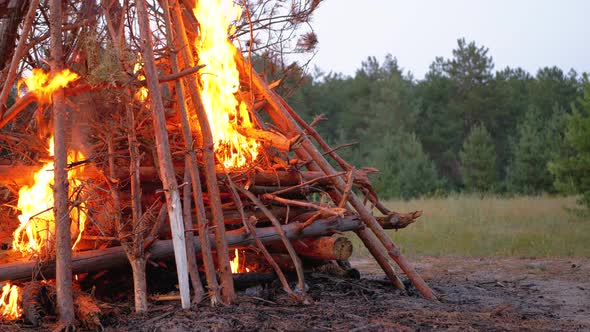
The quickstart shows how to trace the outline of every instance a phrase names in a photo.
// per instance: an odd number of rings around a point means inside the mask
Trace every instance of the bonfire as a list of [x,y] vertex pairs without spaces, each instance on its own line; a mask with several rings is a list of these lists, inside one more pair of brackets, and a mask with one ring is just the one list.
[[[400,229],[414,222],[422,212],[400,213],[387,209],[379,200],[368,177],[374,168],[357,169],[345,161],[313,129],[320,117],[308,125],[275,90],[276,84],[255,71],[248,51],[236,47],[236,25],[245,9],[229,0],[161,1],[161,13],[155,13],[141,0],[136,2],[136,20],[126,27],[123,18],[108,12],[105,17],[111,50],[91,48],[111,60],[112,73],[97,81],[91,52],[72,54],[72,68],[64,69],[63,44],[60,34],[51,34],[52,71],[36,68],[22,73],[17,101],[9,108],[2,110],[2,127],[12,123],[13,131],[32,135],[42,148],[33,149],[32,144],[14,147],[29,158],[27,165],[15,159],[11,165],[1,165],[0,179],[7,186],[16,186],[10,239],[4,239],[10,248],[0,267],[0,278],[3,282],[0,313],[5,319],[23,319],[34,326],[42,323],[42,314],[56,309],[40,308],[55,302],[63,324],[72,324],[74,314],[88,326],[99,326],[100,307],[84,287],[114,276],[106,272],[131,265],[136,312],[145,312],[148,307],[147,265],[174,260],[180,306],[186,309],[193,303],[232,304],[236,299],[235,285],[245,276],[268,274],[279,280],[283,291],[297,304],[312,304],[306,293],[305,270],[329,263],[348,270],[353,245],[343,232],[355,232],[389,278],[392,287],[405,288],[392,266],[395,261],[423,297],[433,300],[437,298],[391,240],[385,229]],[[138,48],[132,51],[125,32],[139,27]],[[151,24],[160,22],[164,32],[158,44],[156,52]],[[25,32],[29,29],[39,1],[33,1],[24,25]],[[51,10],[52,19],[60,20],[60,11]],[[13,58],[19,60],[21,39]],[[35,123],[33,135],[27,123]],[[27,111],[33,102],[35,112]]]

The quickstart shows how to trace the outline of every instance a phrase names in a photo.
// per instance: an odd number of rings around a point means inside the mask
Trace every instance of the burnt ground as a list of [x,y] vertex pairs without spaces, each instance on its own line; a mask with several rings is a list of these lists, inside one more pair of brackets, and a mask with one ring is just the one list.
[[203,305],[195,311],[179,311],[177,302],[160,302],[152,305],[149,313],[142,316],[131,313],[130,302],[102,307],[108,316],[102,321],[106,331],[255,331],[329,331],[333,330],[366,331],[481,331],[590,331],[590,259],[472,259],[443,257],[414,259],[416,268],[441,297],[441,303],[428,302],[415,294],[405,295],[390,287],[380,271],[370,260],[359,260],[351,262],[363,274],[360,280],[339,278],[321,273],[310,274],[307,279],[314,304],[307,306],[296,306],[280,291],[269,285],[263,292],[241,291],[237,305],[228,307],[212,308]]

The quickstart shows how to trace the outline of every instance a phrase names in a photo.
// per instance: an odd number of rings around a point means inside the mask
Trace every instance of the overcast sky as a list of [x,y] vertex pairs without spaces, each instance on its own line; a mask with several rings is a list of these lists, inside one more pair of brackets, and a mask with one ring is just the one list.
[[352,75],[368,56],[375,56],[381,61],[388,52],[396,57],[401,67],[414,73],[416,78],[422,78],[436,56],[450,57],[452,49],[456,47],[456,40],[461,37],[489,48],[497,69],[519,66],[534,74],[540,67],[555,65],[567,71],[572,68],[579,72],[590,72],[590,0],[433,0],[325,0],[314,16],[313,26],[319,38],[319,50],[312,62],[326,72],[331,71]]

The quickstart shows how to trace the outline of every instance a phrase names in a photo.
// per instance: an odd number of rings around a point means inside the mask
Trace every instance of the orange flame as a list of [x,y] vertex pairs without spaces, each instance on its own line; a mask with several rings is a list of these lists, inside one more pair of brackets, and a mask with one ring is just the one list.
[[206,66],[200,72],[202,102],[207,114],[213,137],[216,154],[220,162],[228,169],[240,168],[255,160],[258,154],[259,145],[257,141],[242,135],[236,129],[237,127],[248,128],[253,127],[246,103],[238,101],[235,95],[239,89],[239,74],[235,60],[237,49],[228,39],[228,30],[232,34],[236,27],[229,28],[233,20],[237,20],[241,15],[241,8],[233,4],[233,0],[198,0],[193,12],[200,26],[200,35],[195,42],[195,46],[199,55],[199,64]]
[[[138,91],[134,95],[136,99],[143,102],[143,101],[147,100],[149,90],[145,87],[140,87]],[[138,61],[134,64],[134,68],[133,73],[135,74],[143,68],[142,56],[141,53],[138,53]],[[145,81],[146,77],[142,74],[138,74],[137,78],[141,81]]]
[[22,309],[19,304],[19,292],[20,288],[15,285],[11,285],[10,282],[6,282],[2,288],[2,293],[0,297],[0,313],[3,318],[11,320],[18,319],[22,313]]
[[239,253],[237,249],[235,249],[235,254],[234,258],[230,261],[230,268],[232,273],[239,273]]
[[231,271],[233,274],[246,272],[250,272],[250,268],[244,267],[244,262],[240,262],[239,253],[238,249],[235,249],[234,256],[234,257],[230,262],[230,267]]
[[[19,198],[17,206],[21,213],[18,217],[20,224],[13,234],[13,250],[21,252],[24,255],[28,253],[39,254],[43,248],[48,249],[47,244],[55,230],[55,223],[53,209],[54,199],[52,186],[54,182],[54,176],[53,172],[54,166],[54,162],[47,162],[39,171],[34,174],[34,184],[31,186],[23,186],[19,191]],[[72,209],[71,216],[76,222],[72,222],[71,230],[73,234],[78,233],[72,249],[75,249],[80,240],[85,227],[86,215],[79,213],[79,209]],[[79,169],[68,173],[71,193],[81,183],[74,176],[81,170]],[[84,159],[83,153],[70,151],[68,154],[68,163]],[[53,148],[55,143],[51,137],[49,144],[49,150],[51,157],[54,153]],[[79,207],[84,208],[84,202]]]
[[65,88],[70,83],[78,79],[79,75],[66,68],[52,77],[50,73],[48,73],[41,69],[36,68],[32,70],[32,75],[19,81],[19,89],[21,83],[24,83],[29,91],[34,92],[40,102],[47,103],[51,102],[52,98],[52,93],[59,88]]

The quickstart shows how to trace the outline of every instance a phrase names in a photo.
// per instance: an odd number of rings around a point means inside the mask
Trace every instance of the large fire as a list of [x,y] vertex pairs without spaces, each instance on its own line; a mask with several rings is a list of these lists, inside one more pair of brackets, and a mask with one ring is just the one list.
[[232,33],[235,27],[230,28],[233,20],[237,20],[241,15],[241,8],[233,4],[233,0],[198,0],[193,12],[200,26],[200,35],[194,43],[199,56],[199,64],[206,65],[200,72],[202,101],[207,114],[214,141],[216,155],[220,162],[228,169],[240,168],[255,160],[258,154],[259,143],[255,140],[241,135],[236,129],[237,127],[246,128],[253,127],[246,103],[238,101],[235,94],[239,91],[239,74],[234,57],[237,51],[236,47],[228,40],[228,33]]
[[[13,236],[13,249],[20,252],[24,255],[28,253],[40,254],[42,249],[50,249],[48,245],[55,228],[54,214],[52,209],[54,203],[52,186],[54,177],[53,172],[54,162],[47,162],[39,171],[34,174],[34,184],[30,186],[23,186],[19,191],[19,198],[17,208],[22,212],[18,217],[20,224]],[[77,74],[66,69],[52,76],[41,69],[33,69],[31,76],[24,78],[19,84],[24,83],[29,91],[35,93],[39,102],[49,103],[53,92],[59,88],[64,88],[70,83],[80,78]],[[79,213],[79,209],[72,209],[71,216],[76,222],[72,223],[72,232],[77,235],[73,248],[78,244],[85,226],[86,215]],[[68,155],[68,164],[85,158],[81,153],[71,151]],[[79,169],[74,172],[69,172],[70,192],[79,184],[75,176]],[[53,137],[49,143],[49,152],[52,157],[54,153]]]
[[[19,198],[17,208],[22,212],[18,217],[20,223],[19,227],[15,230],[13,237],[13,250],[19,251],[24,255],[28,253],[40,254],[42,249],[49,249],[48,244],[55,230],[55,223],[53,209],[54,199],[52,186],[54,182],[54,162],[47,162],[39,171],[34,174],[34,184],[31,186],[23,186],[19,191]],[[81,238],[82,233],[85,227],[86,216],[77,209],[71,209],[71,216],[74,221],[72,224],[72,234],[78,234],[73,246],[74,250]],[[70,194],[79,185],[79,181],[75,177],[82,169],[77,169],[68,173],[68,177],[70,185]],[[83,160],[84,156],[81,152],[70,151],[68,154],[68,163]],[[53,157],[53,138],[51,138],[49,144],[49,153]],[[82,202],[80,208],[84,207]]]
[[34,92],[40,102],[48,103],[51,102],[52,94],[57,88],[65,88],[70,83],[78,79],[79,75],[67,69],[65,69],[58,73],[52,76],[48,73],[41,69],[36,68],[32,70],[32,75],[19,81],[19,85],[24,82],[29,92]]
[[19,304],[19,292],[20,288],[15,285],[11,285],[10,282],[6,282],[2,288],[2,293],[0,297],[0,314],[3,318],[11,320],[19,318],[22,314],[22,310]]

